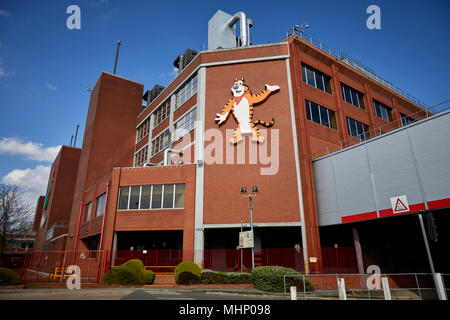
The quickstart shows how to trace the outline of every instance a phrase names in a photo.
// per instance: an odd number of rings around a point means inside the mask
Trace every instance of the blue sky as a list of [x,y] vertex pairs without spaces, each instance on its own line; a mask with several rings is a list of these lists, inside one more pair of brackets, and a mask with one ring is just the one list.
[[[86,87],[92,88],[102,71],[113,72],[117,39],[122,41],[117,70],[118,75],[143,83],[146,91],[156,84],[167,85],[175,76],[173,60],[187,48],[198,50],[207,45],[207,26],[209,20],[219,8],[230,14],[243,11],[256,22],[251,30],[253,44],[282,41],[291,26],[308,21],[311,27],[307,33],[335,50],[346,53],[369,67],[381,76],[429,105],[449,99],[450,65],[448,57],[450,50],[450,0],[410,1],[367,1],[363,0],[335,1],[328,0],[316,1],[206,1],[133,1],[107,0],[35,1],[0,0],[0,180],[4,182],[7,178],[28,188],[28,198],[32,199],[45,192],[50,165],[62,144],[68,145],[78,122],[80,127],[76,146],[81,146],[89,99]],[[67,6],[77,4],[81,10],[81,30],[69,30],[66,26]],[[368,30],[366,8],[374,3],[381,8],[381,30]]]

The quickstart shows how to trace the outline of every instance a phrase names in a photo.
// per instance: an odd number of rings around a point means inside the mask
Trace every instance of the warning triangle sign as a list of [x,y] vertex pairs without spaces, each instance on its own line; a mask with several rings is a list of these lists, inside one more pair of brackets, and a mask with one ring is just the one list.
[[398,198],[395,206],[394,212],[396,212],[408,210],[408,207],[402,202],[400,198]]

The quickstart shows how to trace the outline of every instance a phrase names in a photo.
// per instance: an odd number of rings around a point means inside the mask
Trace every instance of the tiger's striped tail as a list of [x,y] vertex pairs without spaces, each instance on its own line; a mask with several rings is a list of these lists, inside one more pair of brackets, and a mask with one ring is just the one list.
[[253,122],[255,126],[259,124],[263,125],[264,126],[269,128],[273,126],[274,124],[274,118],[272,118],[271,122],[266,122],[261,120],[257,120],[254,122]]

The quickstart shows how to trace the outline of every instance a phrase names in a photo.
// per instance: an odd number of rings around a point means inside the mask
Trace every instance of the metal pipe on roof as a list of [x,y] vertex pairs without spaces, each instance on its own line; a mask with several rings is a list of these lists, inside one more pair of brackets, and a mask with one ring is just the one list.
[[[235,13],[233,17],[226,23],[226,26],[231,28],[237,21],[238,20],[240,20],[240,34],[242,45],[243,46],[248,46],[250,45],[249,36],[249,23],[246,15],[244,12],[240,11],[240,12]],[[251,20],[252,24],[253,26],[253,20],[252,22]]]

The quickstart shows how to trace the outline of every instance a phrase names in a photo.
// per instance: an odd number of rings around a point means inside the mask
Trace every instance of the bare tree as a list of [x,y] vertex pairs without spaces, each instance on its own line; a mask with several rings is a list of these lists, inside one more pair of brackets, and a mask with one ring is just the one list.
[[29,219],[30,217],[30,208],[23,198],[23,192],[18,185],[10,183],[1,183],[0,186],[0,254],[2,256],[6,241],[11,235],[25,233],[29,227],[30,223]]

